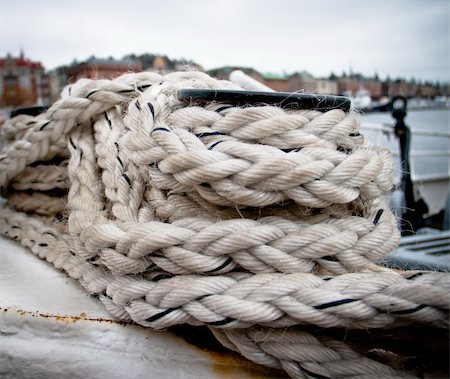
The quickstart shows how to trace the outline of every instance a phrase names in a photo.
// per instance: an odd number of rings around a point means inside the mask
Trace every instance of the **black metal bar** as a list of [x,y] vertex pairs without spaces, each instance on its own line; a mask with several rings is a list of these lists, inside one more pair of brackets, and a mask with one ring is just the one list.
[[423,215],[428,212],[428,207],[422,199],[416,202],[414,194],[414,185],[411,177],[410,154],[411,136],[411,132],[404,119],[407,115],[407,99],[401,96],[397,96],[392,99],[392,116],[396,119],[396,123],[394,129],[395,134],[399,140],[401,159],[401,168],[402,172],[401,183],[401,188],[403,192],[405,201],[405,207],[400,224],[402,231],[402,235],[410,235],[415,233],[418,229],[424,225]]
[[235,106],[254,105],[275,105],[283,108],[300,109],[311,109],[321,111],[326,111],[334,109],[340,109],[346,112],[350,110],[351,102],[349,98],[341,96],[323,95],[319,95],[307,93],[264,92],[256,91],[232,90],[198,89],[182,89],[178,91],[178,99],[184,102],[202,104],[213,102],[224,103]]

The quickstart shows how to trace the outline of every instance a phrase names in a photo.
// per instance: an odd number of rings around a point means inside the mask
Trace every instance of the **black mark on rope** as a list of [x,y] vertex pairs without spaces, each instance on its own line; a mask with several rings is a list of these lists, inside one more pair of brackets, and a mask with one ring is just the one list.
[[233,262],[232,258],[231,257],[227,259],[224,263],[212,270],[207,271],[207,273],[212,273],[220,270],[224,268]]
[[31,121],[26,124],[28,126],[32,125],[36,123],[36,121]]
[[56,238],[56,236],[51,232],[46,231],[46,232],[43,233],[43,235],[47,234],[51,236]]
[[331,280],[333,278],[331,277],[323,277],[322,280],[327,281]]
[[313,307],[316,309],[324,309],[337,306],[344,304],[346,304],[357,301],[357,299],[341,299],[343,300],[339,300],[323,304],[315,306]]
[[117,142],[114,142],[114,143],[116,147],[117,151],[119,151],[119,146]]
[[345,148],[341,146],[337,146],[337,150],[344,153],[349,154],[352,152],[352,149],[348,148]]
[[151,113],[152,113],[152,117],[154,118],[155,116],[154,109],[153,105],[149,102],[147,104],[149,108]]
[[286,153],[293,152],[298,152],[304,147],[301,147],[297,148],[291,148],[281,149],[282,151]]
[[141,106],[138,100],[136,100],[135,104],[136,108],[140,111],[142,110]]
[[220,143],[225,141],[221,140],[219,141],[218,141],[214,143],[208,147],[208,150],[211,150]]
[[198,138],[204,138],[202,137],[212,136],[223,135],[225,134],[217,131],[213,131],[215,132],[207,132],[195,134]]
[[118,93],[127,93],[134,92],[134,89],[126,89],[118,91]]
[[117,158],[117,159],[122,167],[123,167],[123,165],[122,161],[118,155]]
[[131,181],[128,176],[124,173],[123,175],[122,173],[122,177],[126,180],[130,187],[131,185]]
[[409,280],[410,280],[414,279],[423,275],[423,273],[421,272],[417,272],[419,273],[416,273],[413,275],[407,278]]
[[137,86],[136,89],[142,92],[152,86],[150,85],[152,84],[146,84],[148,85]]
[[322,259],[329,261],[337,262],[339,260],[336,257],[332,256],[326,256],[322,257]]
[[89,97],[99,91],[97,90],[95,90],[91,92],[85,97],[88,98],[89,98]]
[[164,311],[154,315],[144,320],[144,321],[148,322],[152,322],[157,320],[167,315],[178,308],[170,308]]
[[[66,218],[62,215],[59,214],[55,216],[56,220],[60,222],[66,221]],[[71,250],[70,252],[73,254],[73,253]]]
[[163,279],[168,279],[173,277],[173,275],[165,274],[159,274],[152,278],[153,283],[154,282],[157,282]]
[[356,133],[352,133],[348,135],[351,137],[357,137],[362,135],[358,132]]
[[112,125],[111,121],[108,117],[107,113],[105,112],[104,114],[110,128],[111,129],[112,129]]
[[70,136],[69,141],[70,143],[73,148],[76,149],[76,146]]
[[46,247],[49,245],[46,243],[39,243],[41,244],[37,244],[42,247]]
[[97,262],[96,264],[97,260],[97,256],[94,256],[92,257],[88,259],[87,258],[87,262],[91,263],[94,266],[98,267],[99,265]]
[[231,322],[235,321],[235,319],[228,317],[225,318],[225,319],[217,321],[211,322],[206,322],[206,324],[213,326],[220,326],[225,325]]
[[379,221],[384,211],[383,209],[379,209],[377,212],[377,213],[373,221],[373,224],[376,225]]
[[213,295],[214,294],[204,294],[206,295],[202,295],[196,298],[196,299],[194,300],[199,301],[203,299]]
[[178,192],[176,193],[171,193],[167,194],[168,199],[169,198],[173,196],[185,196],[188,194],[185,192]]
[[299,367],[302,371],[303,372],[309,377],[315,378],[318,379],[331,379],[331,378],[327,376],[323,376],[323,375],[312,372],[304,368],[300,365],[299,366]]
[[428,306],[423,304],[418,306],[417,307],[404,310],[394,311],[390,312],[391,314],[402,315],[410,314],[418,311]]
[[217,109],[216,108],[216,112],[220,112],[227,109],[232,108],[234,108],[234,106],[228,105],[220,107]]
[[51,121],[47,121],[46,123],[42,125],[39,129],[41,131],[48,125],[49,125]]
[[15,229],[22,229],[18,226],[16,226],[14,225],[10,228]]
[[155,131],[161,131],[170,132],[170,130],[166,128],[162,127],[158,127],[158,128],[153,129],[153,133]]
[[103,295],[103,296],[108,298],[111,299],[113,299],[107,294],[106,290],[102,292],[101,295]]

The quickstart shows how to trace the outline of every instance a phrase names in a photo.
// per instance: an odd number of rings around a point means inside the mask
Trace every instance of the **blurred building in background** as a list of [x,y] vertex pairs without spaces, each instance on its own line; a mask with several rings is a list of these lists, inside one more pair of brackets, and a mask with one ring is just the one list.
[[0,59],[0,106],[5,107],[11,107],[26,106],[38,104],[47,104],[50,100],[50,96],[49,79],[41,62],[31,60],[25,57],[23,50],[18,57],[14,57],[10,54]]
[[222,67],[215,68],[207,71],[208,74],[218,79],[223,80],[228,80],[231,73],[235,70],[239,70],[243,72],[247,75],[258,81],[263,82],[263,75],[253,68],[249,67],[237,66],[224,66]]
[[143,71],[142,63],[138,60],[128,59],[118,60],[111,58],[99,58],[92,56],[85,61],[79,62],[75,61],[68,65],[58,67],[50,72],[49,77],[49,83],[52,103],[57,99],[62,89],[68,84],[73,83],[82,78],[95,79],[112,79],[126,73]]
[[219,79],[228,80],[231,72],[235,70],[240,70],[269,87],[276,91],[285,92],[295,92],[300,91],[309,93],[354,96],[363,93],[368,95],[374,100],[379,100],[383,98],[401,95],[410,98],[415,97],[433,99],[440,96],[450,96],[449,83],[444,83],[418,82],[414,79],[407,80],[398,78],[394,80],[388,78],[381,80],[376,73],[370,77],[365,76],[359,73],[344,73],[340,76],[332,74],[328,77],[317,78],[305,71],[296,72],[292,74],[262,73],[250,67],[232,66],[225,66],[212,69],[207,71],[207,73]]
[[299,91],[303,91],[309,93],[325,94],[336,95],[339,93],[338,83],[334,77],[326,78],[315,78],[309,73],[305,71],[301,71],[293,74],[289,76],[289,91],[294,92]]
[[142,71],[143,67],[140,61],[131,59],[117,60],[112,58],[104,59],[92,56],[88,60],[79,63],[75,63],[65,67],[64,71],[69,83],[72,83],[81,78],[100,79],[112,79],[125,73]]
[[171,59],[164,55],[158,55],[146,53],[141,55],[129,54],[122,59],[106,58],[99,58],[92,56],[85,61],[79,62],[75,61],[68,65],[61,66],[51,71],[49,75],[50,79],[51,98],[52,102],[57,99],[62,89],[68,84],[73,83],[81,78],[100,79],[112,79],[126,73],[145,71],[151,71],[158,72],[163,74],[175,71],[180,71],[193,70],[202,71],[203,67],[190,60],[178,59]]
[[[172,59],[165,55],[146,53],[138,55],[134,54],[129,54],[120,59],[91,57],[84,61],[79,62],[75,60],[69,64],[58,67],[47,73],[40,62],[27,59],[22,51],[18,57],[14,57],[9,54],[5,57],[0,59],[0,108],[19,107],[34,105],[47,105],[57,100],[61,91],[67,84],[72,83],[81,78],[100,79],[111,79],[126,73],[148,70],[163,74],[175,71],[204,71],[203,67],[192,60],[180,59]],[[423,82],[419,80],[398,78],[392,79],[388,77],[382,81],[377,74],[369,77],[355,72],[350,68],[349,72],[344,72],[340,75],[332,74],[328,77],[322,77],[318,78],[305,71],[300,71],[290,74],[266,73],[258,71],[251,67],[231,66],[224,66],[206,71],[211,75],[219,79],[228,79],[231,72],[238,69],[276,91],[285,92],[305,92],[321,94],[356,96],[362,93],[375,101],[400,95],[410,98],[422,98],[431,99],[450,96],[450,89],[448,83]]]
[[269,73],[263,73],[262,76],[262,82],[267,86],[278,92],[288,92],[289,90],[289,76],[285,74]]

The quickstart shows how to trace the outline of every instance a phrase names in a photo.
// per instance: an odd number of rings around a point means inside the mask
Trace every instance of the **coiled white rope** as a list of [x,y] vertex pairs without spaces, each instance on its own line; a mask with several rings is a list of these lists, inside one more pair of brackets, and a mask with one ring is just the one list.
[[[283,333],[278,328],[311,324],[322,327],[371,328],[391,327],[410,322],[448,327],[450,276],[438,273],[400,273],[377,266],[375,262],[395,248],[399,240],[396,221],[383,200],[390,190],[392,163],[388,151],[364,146],[357,117],[335,109],[329,112],[284,110],[271,106],[237,108],[211,103],[204,107],[182,104],[175,95],[179,88],[237,88],[229,82],[218,81],[200,73],[176,73],[163,76],[145,72],[109,81],[83,80],[65,89],[60,100],[36,119],[13,119],[4,126],[10,141],[2,153],[0,163],[0,186],[10,186],[9,207],[46,216],[69,213],[68,221],[47,226],[49,219],[30,217],[5,207],[0,214],[0,232],[14,238],[76,279],[92,294],[96,294],[114,316],[158,329],[184,323],[209,326],[222,343],[258,363],[283,368],[293,377],[357,377],[394,376],[403,375],[379,363],[363,359],[340,343],[319,344],[318,339],[295,328]],[[276,349],[258,344],[261,334],[270,335]],[[66,201],[48,190],[64,191],[71,183]],[[50,161],[59,164],[54,171],[48,166]],[[14,129],[21,133],[13,139]]]

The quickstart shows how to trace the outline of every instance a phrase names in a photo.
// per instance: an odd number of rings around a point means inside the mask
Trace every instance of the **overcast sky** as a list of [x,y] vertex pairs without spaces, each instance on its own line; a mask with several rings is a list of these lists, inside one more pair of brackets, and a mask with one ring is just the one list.
[[240,0],[146,0],[110,1],[78,0],[69,1],[53,0],[0,0],[0,57],[9,52],[16,56],[22,47],[27,57],[43,62],[47,70],[70,62],[75,58],[81,61],[91,55],[119,58],[126,54],[147,52],[165,54],[172,58],[192,59],[207,69],[227,65],[251,66],[261,71],[282,73],[306,70],[317,76],[328,75],[332,72],[341,73],[350,69],[370,75],[376,72],[382,77],[387,76],[449,81],[449,0],[443,0]]

